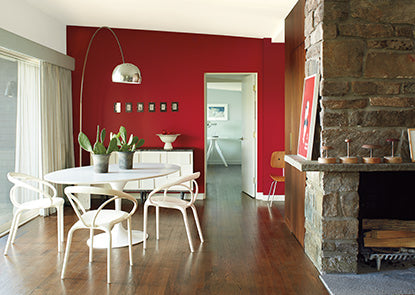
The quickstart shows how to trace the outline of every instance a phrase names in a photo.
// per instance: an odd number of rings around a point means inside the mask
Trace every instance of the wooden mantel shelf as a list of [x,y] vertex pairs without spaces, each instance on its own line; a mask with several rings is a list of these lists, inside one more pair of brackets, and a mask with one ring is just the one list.
[[331,164],[322,164],[317,161],[308,161],[297,155],[285,155],[285,162],[294,167],[300,171],[304,172],[311,171],[338,172],[364,172],[387,171],[415,171],[415,163],[405,163],[393,164],[389,163],[371,164],[357,163],[359,164],[345,164],[341,163]]

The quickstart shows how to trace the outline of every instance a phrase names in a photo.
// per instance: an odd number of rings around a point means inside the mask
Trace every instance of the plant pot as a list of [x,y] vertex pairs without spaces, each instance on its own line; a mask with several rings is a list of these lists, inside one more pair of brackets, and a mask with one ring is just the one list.
[[97,173],[107,173],[108,171],[109,163],[109,159],[111,154],[93,154],[94,172]]
[[133,151],[130,151],[126,152],[118,152],[118,160],[119,168],[122,169],[132,169],[133,165],[133,161],[134,153]]

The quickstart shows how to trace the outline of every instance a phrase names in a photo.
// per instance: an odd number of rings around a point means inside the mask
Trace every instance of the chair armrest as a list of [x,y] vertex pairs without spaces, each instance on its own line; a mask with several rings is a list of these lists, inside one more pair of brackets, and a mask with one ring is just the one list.
[[[55,187],[50,183],[44,180],[28,175],[21,173],[15,172],[11,172],[6,175],[11,183],[15,184],[10,192],[10,198],[14,206],[18,207],[21,203],[17,201],[15,197],[14,190],[19,187],[38,193],[42,196],[49,199],[52,205],[52,198],[57,197],[57,191]],[[34,182],[39,184],[44,185],[51,189],[53,193],[50,195],[48,191],[39,189],[28,182]]]

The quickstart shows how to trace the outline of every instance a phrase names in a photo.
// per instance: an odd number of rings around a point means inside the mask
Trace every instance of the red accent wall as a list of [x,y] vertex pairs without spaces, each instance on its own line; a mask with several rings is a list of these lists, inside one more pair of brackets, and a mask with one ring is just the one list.
[[[83,96],[83,131],[91,138],[95,138],[96,126],[105,127],[108,131],[117,131],[120,125],[124,125],[128,131],[145,139],[145,147],[160,147],[164,145],[155,134],[165,130],[182,134],[174,143],[174,148],[194,148],[194,169],[202,173],[198,182],[202,193],[204,190],[204,73],[239,72],[258,72],[258,192],[268,193],[270,151],[284,148],[284,45],[280,43],[272,43],[267,39],[246,38],[196,34],[122,29],[114,29],[120,41],[126,61],[137,65],[142,72],[143,80],[141,86],[111,83],[111,73],[115,66],[122,62],[118,46],[112,34],[107,30],[101,30],[96,36],[91,46],[85,72]],[[75,58],[76,62],[72,75],[74,130],[74,137],[77,138],[79,131],[79,95],[83,62],[89,40],[97,28],[67,26],[67,54]],[[122,102],[122,114],[114,113],[112,105],[116,102]],[[136,107],[137,102],[145,103],[145,112],[138,114]],[[159,102],[167,102],[169,112],[160,112]],[[156,102],[156,112],[148,113],[148,102]],[[125,113],[125,105],[128,101],[133,103],[133,112]],[[171,112],[171,102],[179,102],[179,112]],[[88,164],[89,160],[88,153],[83,153],[83,164]],[[79,147],[75,139],[75,154],[77,159]],[[284,194],[281,188],[277,194]]]
[[[282,175],[283,171],[280,169],[272,169],[270,166],[271,153],[275,151],[283,151],[285,147],[284,141],[285,119],[284,108],[285,110],[284,99],[284,79],[285,75],[284,58],[284,46],[281,44],[274,44],[269,41],[265,40],[263,50],[263,92],[260,112],[258,118],[258,171],[262,171],[262,175],[258,175],[258,191],[268,194],[271,181],[270,174]],[[284,195],[285,187],[283,183],[277,185],[276,195]]]

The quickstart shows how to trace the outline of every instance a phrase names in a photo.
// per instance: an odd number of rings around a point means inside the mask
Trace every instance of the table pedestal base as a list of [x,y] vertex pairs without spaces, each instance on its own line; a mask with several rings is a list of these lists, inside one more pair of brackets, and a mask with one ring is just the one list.
[[[115,229],[115,226],[112,232],[112,248],[128,247],[129,244],[128,239],[128,232],[125,228],[121,226],[116,226],[120,228]],[[108,237],[106,233],[102,233],[94,236],[93,248],[98,249],[107,249],[108,241]],[[132,245],[140,243],[144,241],[144,232],[136,230],[132,230]],[[86,245],[90,246],[91,243],[89,238]],[[148,233],[146,237],[148,239]]]

